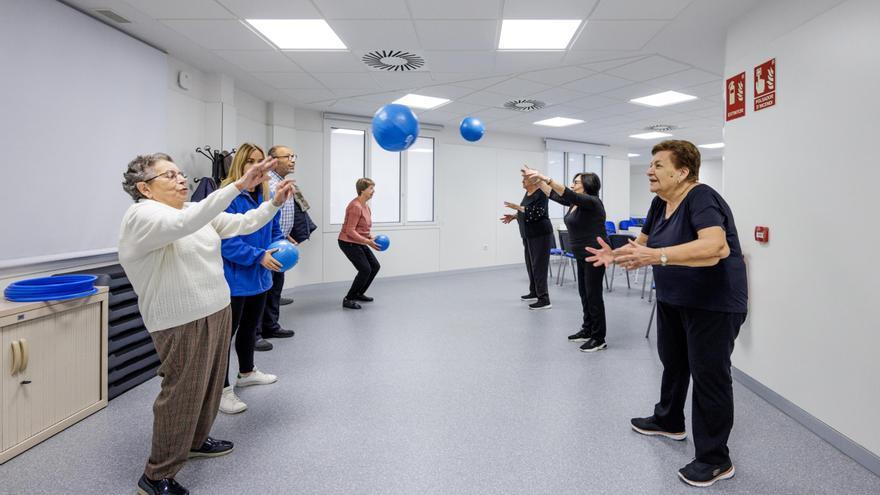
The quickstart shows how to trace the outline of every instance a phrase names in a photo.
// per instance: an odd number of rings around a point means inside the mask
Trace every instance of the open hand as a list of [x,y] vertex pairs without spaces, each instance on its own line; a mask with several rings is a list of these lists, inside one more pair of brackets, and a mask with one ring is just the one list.
[[271,157],[268,157],[260,162],[252,166],[246,171],[242,177],[235,182],[235,186],[241,191],[254,188],[257,185],[267,180],[269,171],[271,171],[275,165],[277,160]]
[[278,251],[278,247],[265,251],[264,255],[260,262],[263,267],[271,271],[279,271],[282,266],[278,261],[274,259],[271,254]]
[[504,205],[509,208],[513,209],[520,212],[524,212],[524,207],[520,206],[519,204],[508,202],[504,202]]
[[291,179],[285,179],[277,184],[273,200],[273,204],[278,207],[282,206],[294,193],[295,189],[295,182]]
[[516,215],[514,214],[504,214],[500,219],[502,223],[507,224],[511,223],[511,222],[516,220]]
[[587,247],[584,249],[593,255],[588,257],[585,260],[592,263],[594,267],[605,266],[606,268],[615,262],[615,252],[601,237],[597,237],[600,248]]
[[621,247],[614,251],[615,255],[615,263],[628,270],[633,270],[645,266],[656,264],[659,260],[659,250],[639,244],[632,240],[629,240],[627,245]]

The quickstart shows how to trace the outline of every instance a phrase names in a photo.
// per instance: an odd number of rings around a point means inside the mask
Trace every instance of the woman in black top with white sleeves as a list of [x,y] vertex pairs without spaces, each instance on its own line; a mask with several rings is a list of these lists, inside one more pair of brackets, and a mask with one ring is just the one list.
[[746,269],[731,208],[712,187],[699,183],[700,152],[688,141],[673,140],[658,143],[652,151],[652,160],[647,173],[651,192],[656,193],[640,236],[628,245],[612,251],[608,245],[589,250],[593,255],[587,260],[603,266],[615,263],[630,269],[653,264],[657,296],[657,346],[663,369],[659,402],[655,405],[653,416],[631,419],[632,428],[641,434],[665,436],[677,440],[686,439],[684,408],[690,379],[693,378],[692,423],[696,454],[694,460],[677,473],[683,481],[693,486],[709,486],[717,481],[733,477],[735,472],[729,453],[727,442],[733,425],[734,411],[731,369],[731,356],[736,338],[747,314],[747,280]]
[[529,310],[551,309],[552,305],[549,298],[548,283],[548,273],[552,243],[553,229],[548,212],[548,197],[538,186],[523,178],[523,187],[526,192],[520,204],[505,202],[505,206],[517,211],[517,215],[506,215],[501,218],[503,223],[510,223],[513,219],[517,220],[524,247],[526,265],[529,278],[529,293],[520,297],[522,301],[530,301]]
[[595,173],[579,173],[574,176],[571,189],[534,170],[524,167],[522,171],[524,177],[537,185],[552,200],[569,207],[564,219],[569,235],[569,251],[575,254],[578,286],[583,312],[583,320],[581,330],[567,338],[571,341],[584,342],[579,349],[584,352],[593,352],[606,349],[606,324],[602,285],[606,266],[594,266],[586,261],[586,247],[600,248],[597,238],[607,239],[605,227],[606,216],[603,203],[598,196],[601,186],[600,178]]

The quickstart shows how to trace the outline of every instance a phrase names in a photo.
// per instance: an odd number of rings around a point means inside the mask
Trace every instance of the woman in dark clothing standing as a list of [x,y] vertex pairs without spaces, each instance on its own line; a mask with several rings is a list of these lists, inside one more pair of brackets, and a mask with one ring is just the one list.
[[630,424],[636,432],[646,435],[657,435],[679,440],[686,439],[684,408],[690,379],[693,378],[692,422],[696,454],[694,460],[678,472],[680,479],[690,485],[703,487],[734,476],[735,470],[730,458],[727,442],[733,425],[734,413],[731,367],[731,356],[736,338],[747,314],[747,273],[731,209],[721,196],[709,186],[699,183],[700,152],[688,141],[671,140],[658,143],[652,151],[652,160],[647,173],[651,192],[656,193],[638,240],[615,250],[604,244],[600,249],[587,249],[594,255],[587,259],[597,265],[608,265],[613,262],[631,270],[653,264],[657,295],[657,346],[663,369],[660,397],[652,416],[632,419]]
[[537,185],[552,200],[569,207],[564,219],[569,235],[570,249],[576,256],[578,287],[583,309],[583,323],[580,331],[568,337],[569,341],[584,342],[579,349],[584,352],[593,352],[606,349],[606,324],[602,285],[605,271],[605,266],[594,266],[586,262],[585,247],[599,247],[597,238],[607,239],[605,227],[606,216],[603,203],[598,196],[601,186],[601,182],[598,176],[592,173],[579,173],[574,176],[571,189],[534,170],[526,167],[522,171],[524,178]]
[[523,178],[523,188],[527,191],[520,204],[505,202],[505,206],[517,211],[517,215],[506,215],[502,218],[502,222],[509,223],[515,217],[519,225],[524,247],[526,265],[529,278],[529,293],[520,298],[524,301],[534,301],[529,306],[530,310],[551,309],[548,287],[548,274],[550,258],[550,250],[552,246],[553,227],[548,215],[548,197],[539,187]]

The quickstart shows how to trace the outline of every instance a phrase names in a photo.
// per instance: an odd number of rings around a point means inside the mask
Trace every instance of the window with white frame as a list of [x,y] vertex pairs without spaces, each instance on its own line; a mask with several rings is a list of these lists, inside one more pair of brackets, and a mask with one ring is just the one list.
[[343,224],[346,206],[356,196],[355,183],[359,177],[369,177],[376,183],[374,195],[370,203],[373,223],[408,225],[431,223],[435,221],[434,168],[435,142],[432,137],[419,137],[408,150],[401,152],[389,152],[381,148],[374,140],[367,124],[345,122],[338,125],[331,123],[329,149],[330,221],[333,226]]
[[[591,172],[597,174],[601,181],[603,178],[603,157],[598,155],[590,155],[582,153],[557,151],[548,151],[547,156],[548,164],[547,168],[549,176],[569,186],[575,174],[586,172]],[[551,201],[550,204],[549,214],[551,219],[559,219],[564,217],[565,208],[557,203]],[[603,190],[600,190],[600,198],[603,198]]]

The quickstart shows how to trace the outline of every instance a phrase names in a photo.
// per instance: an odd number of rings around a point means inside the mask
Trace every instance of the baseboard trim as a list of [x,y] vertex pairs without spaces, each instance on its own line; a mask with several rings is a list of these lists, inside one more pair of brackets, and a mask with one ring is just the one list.
[[876,475],[880,477],[880,457],[855,442],[829,425],[818,419],[739,369],[732,367],[733,378],[767,402],[781,411],[846,455]]

